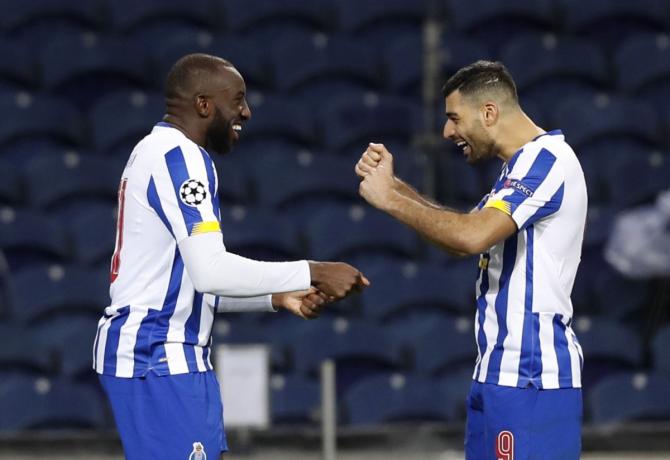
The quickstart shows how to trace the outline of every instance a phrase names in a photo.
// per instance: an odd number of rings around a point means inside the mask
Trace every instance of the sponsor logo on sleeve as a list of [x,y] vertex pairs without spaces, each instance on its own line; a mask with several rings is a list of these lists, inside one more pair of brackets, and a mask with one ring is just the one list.
[[503,188],[513,188],[518,191],[522,193],[528,197],[532,197],[534,192],[529,188],[519,181],[511,179],[506,179],[504,183]]

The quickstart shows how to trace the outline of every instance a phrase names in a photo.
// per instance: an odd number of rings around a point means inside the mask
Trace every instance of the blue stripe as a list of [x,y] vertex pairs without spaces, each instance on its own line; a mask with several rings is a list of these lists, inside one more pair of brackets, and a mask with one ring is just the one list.
[[128,319],[130,309],[128,305],[117,310],[118,314],[111,318],[111,325],[108,329],[104,357],[104,362],[103,373],[109,375],[116,375],[117,357],[120,335],[120,330]]
[[548,202],[547,202],[540,208],[530,217],[525,221],[521,228],[534,224],[538,220],[548,216],[559,210],[562,204],[564,193],[564,183],[559,188]]
[[155,325],[155,319],[160,312],[154,309],[149,309],[146,316],[142,320],[136,336],[136,341],[134,349],[134,358],[133,377],[138,377],[146,375],[150,362],[152,341],[151,337],[154,331]]
[[533,271],[534,229],[532,226],[526,229],[526,271],[523,326],[519,366],[519,376],[517,386],[524,389],[531,381],[534,376],[533,348],[540,343],[535,341],[535,337],[533,334]]
[[171,226],[165,214],[161,204],[160,198],[157,191],[153,177],[151,176],[147,190],[147,196],[148,202],[153,209],[166,227],[174,237],[174,234]]
[[567,340],[565,333],[565,326],[562,321],[562,315],[556,313],[553,320],[554,332],[554,345],[557,357],[558,365],[558,375],[559,385],[561,388],[572,387],[572,372]]
[[[556,158],[552,153],[545,149],[541,149],[528,172],[522,179],[517,181],[524,186],[534,192],[535,192],[542,183],[546,179],[554,164],[555,164]],[[506,201],[512,203],[512,212],[529,197],[515,188],[513,193],[503,198]]]
[[203,158],[203,160],[207,174],[209,185],[209,191],[213,209],[215,215],[220,220],[220,205],[218,197],[218,192],[216,188],[216,174],[213,162],[211,158],[207,152],[202,148],[200,148]]
[[193,346],[198,344],[198,335],[200,331],[200,325],[201,313],[203,306],[203,294],[195,291],[191,313],[185,325],[185,334],[184,351],[187,363],[189,368],[189,372],[198,372],[197,363]]
[[176,199],[186,226],[187,232],[187,236],[191,234],[194,225],[203,221],[201,214],[196,207],[187,205],[181,200],[180,191],[182,184],[190,178],[183,153],[180,147],[176,147],[165,154],[165,160],[170,175],[174,190]]
[[[480,271],[481,280],[480,285],[480,294],[477,299],[477,305],[479,329],[477,339],[477,343],[479,350],[480,361],[477,365],[475,376],[475,380],[478,380],[481,370],[481,360],[482,359],[487,347],[487,341],[484,329],[484,325],[487,305],[485,297],[489,288],[488,268],[481,268]],[[483,257],[490,263],[490,255],[486,253]]]
[[517,252],[517,234],[515,234],[504,241],[503,260],[502,270],[499,282],[500,288],[495,301],[495,308],[497,316],[498,328],[498,333],[496,343],[491,353],[487,374],[486,383],[498,383],[500,368],[503,352],[503,343],[508,333],[506,322],[507,322],[507,317],[510,277],[514,268]]

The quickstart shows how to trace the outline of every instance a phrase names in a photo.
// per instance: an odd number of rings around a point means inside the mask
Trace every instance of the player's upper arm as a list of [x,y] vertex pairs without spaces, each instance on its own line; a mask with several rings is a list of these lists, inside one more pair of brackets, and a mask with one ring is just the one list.
[[471,232],[469,232],[467,246],[467,253],[474,255],[483,253],[491,247],[513,235],[517,230],[517,226],[511,215],[491,207],[484,207],[483,209],[474,211],[466,216],[470,221]]
[[178,242],[192,235],[203,233],[220,231],[220,216],[218,198],[216,191],[216,172],[212,162],[207,153],[193,145],[180,145],[168,151],[155,162],[147,190],[147,196],[149,203]]

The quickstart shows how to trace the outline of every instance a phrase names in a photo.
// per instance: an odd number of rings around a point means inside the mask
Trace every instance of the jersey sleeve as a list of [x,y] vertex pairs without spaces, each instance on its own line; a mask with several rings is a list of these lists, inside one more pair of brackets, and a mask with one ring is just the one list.
[[172,234],[178,243],[189,236],[204,233],[221,231],[218,197],[216,186],[217,182],[216,172],[212,160],[206,152],[196,146],[183,145],[174,148],[166,153],[161,159],[157,160],[152,170],[147,192],[148,202]]
[[539,220],[547,217],[559,210],[563,200],[565,178],[563,169],[553,154],[545,149],[541,149],[536,155],[517,160],[504,182],[503,187],[488,198],[484,207],[492,207],[500,210],[511,216],[520,230],[532,225]]

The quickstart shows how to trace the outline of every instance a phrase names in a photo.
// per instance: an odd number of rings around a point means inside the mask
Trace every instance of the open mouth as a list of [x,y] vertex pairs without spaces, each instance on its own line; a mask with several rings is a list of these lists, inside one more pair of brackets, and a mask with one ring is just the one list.
[[470,145],[465,141],[461,140],[456,142],[457,146],[462,149],[462,150],[465,155],[469,155],[472,151],[472,149]]
[[231,126],[235,139],[236,140],[238,140],[240,136],[240,134],[242,130],[242,124],[240,123],[233,123]]

